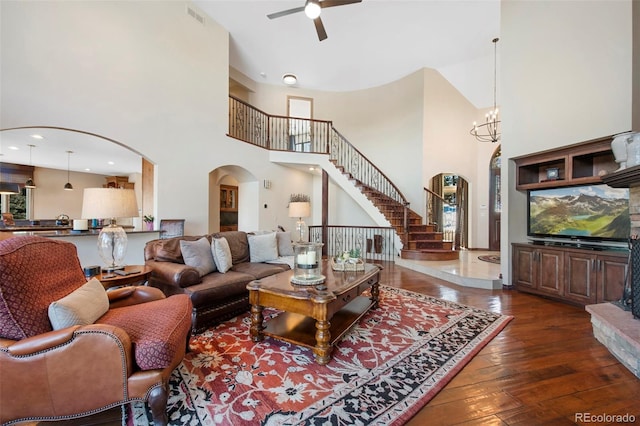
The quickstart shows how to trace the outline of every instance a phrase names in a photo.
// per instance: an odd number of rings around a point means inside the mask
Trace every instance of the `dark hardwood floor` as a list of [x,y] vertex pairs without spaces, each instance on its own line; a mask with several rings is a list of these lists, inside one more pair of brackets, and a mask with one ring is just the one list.
[[615,415],[635,416],[635,424],[640,424],[640,380],[616,360],[604,346],[593,337],[590,316],[584,309],[512,290],[492,291],[462,287],[397,266],[390,264],[384,268],[381,283],[512,316],[513,320],[444,388],[409,422],[407,426],[442,425],[527,425],[622,424],[613,417],[604,422],[580,421],[588,416]]
[[[579,421],[575,415],[631,415],[635,417],[635,424],[640,424],[640,380],[623,366],[593,337],[590,316],[584,309],[511,290],[489,291],[458,286],[390,263],[385,265],[380,283],[513,316],[513,320],[445,387],[420,411],[408,422],[407,426],[466,425],[533,425],[610,424],[626,424],[614,421],[596,422]],[[54,424],[76,425],[119,425],[120,408],[92,417]]]

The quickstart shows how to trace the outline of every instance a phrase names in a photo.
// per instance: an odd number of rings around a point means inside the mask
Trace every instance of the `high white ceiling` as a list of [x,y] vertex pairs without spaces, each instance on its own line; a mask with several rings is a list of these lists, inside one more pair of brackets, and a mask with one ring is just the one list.
[[273,84],[281,84],[282,75],[286,73],[297,74],[300,88],[328,91],[349,91],[377,86],[391,82],[425,67],[437,69],[471,102],[478,108],[491,107],[493,103],[494,38],[499,37],[500,21],[500,0],[364,0],[360,3],[322,9],[321,17],[328,36],[327,40],[319,41],[312,21],[302,12],[270,20],[266,15],[278,11],[304,6],[305,0],[272,1],[268,0],[194,0],[195,4],[207,15],[230,32],[230,64],[253,80]]
[[[295,73],[298,77],[297,87],[325,91],[347,91],[363,89],[389,83],[425,67],[436,69],[446,78],[478,109],[493,106],[494,46],[491,40],[499,36],[500,0],[364,0],[360,3],[323,9],[321,16],[329,38],[319,42],[313,22],[301,12],[272,20],[265,15],[287,9],[304,6],[305,0],[195,0],[196,11],[204,14],[205,26],[211,19],[224,27],[230,34],[230,65],[257,82],[280,85],[283,73]],[[109,175],[125,175],[142,170],[140,155],[116,144],[85,135],[48,129],[0,131],[2,162],[29,164],[29,144],[33,144],[31,165],[67,170],[67,149],[72,151],[69,164],[71,170]],[[46,139],[38,141],[29,136],[40,132]]]

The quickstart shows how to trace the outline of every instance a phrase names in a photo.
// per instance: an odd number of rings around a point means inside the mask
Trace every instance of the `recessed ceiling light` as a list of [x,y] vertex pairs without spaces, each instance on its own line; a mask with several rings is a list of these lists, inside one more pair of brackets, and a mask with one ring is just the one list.
[[297,83],[297,79],[296,75],[289,73],[285,74],[284,74],[282,78],[284,84],[289,85],[294,85]]
[[36,139],[40,140],[45,138],[41,135],[37,134],[34,134],[30,136],[33,138]]
[[15,146],[9,146],[8,148],[12,150],[19,150],[19,148]]
[[115,163],[112,161],[108,161],[109,166],[110,165],[114,165]]
[[91,171],[91,170],[92,169],[88,168],[83,169],[88,172]]

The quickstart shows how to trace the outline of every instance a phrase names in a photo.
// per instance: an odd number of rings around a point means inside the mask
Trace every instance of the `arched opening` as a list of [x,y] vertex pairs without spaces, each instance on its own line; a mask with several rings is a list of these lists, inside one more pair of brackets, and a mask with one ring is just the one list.
[[243,167],[232,165],[226,165],[210,171],[209,180],[209,192],[210,196],[209,213],[209,228],[210,232],[230,230],[254,230],[259,228],[259,194],[258,179],[249,171]]
[[443,233],[443,239],[446,241],[453,241],[456,249],[464,248],[468,248],[468,183],[462,176],[452,173],[440,173],[432,178],[430,184],[430,188],[434,195],[429,204],[429,223],[436,224],[436,230]]
[[[154,165],[140,153],[124,144],[111,138],[82,130],[51,126],[24,126],[24,127],[0,129],[0,146],[3,164],[10,164],[30,168],[37,188],[25,188],[26,180],[18,175],[13,175],[3,168],[0,180],[18,179],[17,183],[21,189],[20,194],[2,196],[2,210],[8,212],[16,202],[23,204],[22,219],[29,220],[49,219],[63,213],[71,217],[79,217],[81,212],[83,189],[87,187],[101,187],[113,182],[120,182],[123,176],[127,178],[128,187],[132,187],[136,192],[140,214],[133,222],[140,221],[143,215],[154,215]],[[73,191],[63,191],[64,182],[73,182]]]
[[496,251],[500,251],[500,235],[501,213],[501,146],[498,146],[491,157],[490,164],[489,202],[489,211],[488,215],[489,221],[489,250]]

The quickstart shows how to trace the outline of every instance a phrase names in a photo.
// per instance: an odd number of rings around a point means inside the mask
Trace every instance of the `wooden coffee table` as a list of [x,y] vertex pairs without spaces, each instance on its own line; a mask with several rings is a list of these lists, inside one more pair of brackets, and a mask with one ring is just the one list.
[[[253,341],[257,342],[263,339],[265,335],[288,342],[311,348],[318,364],[325,365],[330,361],[333,347],[344,335],[369,309],[377,307],[379,294],[380,265],[365,264],[365,271],[332,271],[328,261],[322,260],[322,273],[326,278],[325,284],[317,285],[294,285],[290,281],[294,271],[285,271],[247,284],[251,306],[251,322],[250,333]],[[264,324],[263,310],[265,306],[283,311],[276,317]],[[371,297],[363,296],[362,292],[371,288]]]

